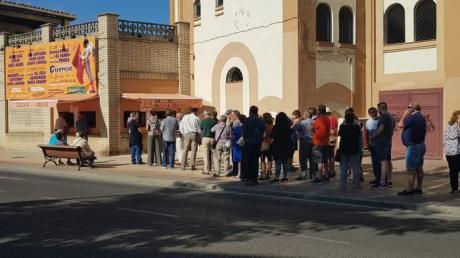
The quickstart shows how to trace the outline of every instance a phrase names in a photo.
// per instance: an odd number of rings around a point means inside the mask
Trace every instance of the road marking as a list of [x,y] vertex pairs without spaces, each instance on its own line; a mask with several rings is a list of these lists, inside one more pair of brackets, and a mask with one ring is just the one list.
[[43,196],[40,198],[44,199],[49,200],[54,200],[58,199],[54,197]]
[[12,180],[21,181],[24,179],[20,178],[12,177],[8,177],[0,176],[0,180],[3,180],[1,179],[6,180]]
[[180,218],[180,216],[170,214],[155,212],[143,210],[134,209],[119,207],[116,209],[127,211],[139,213],[155,215],[166,217],[173,218]]
[[436,185],[429,187],[424,188],[427,190],[432,190],[443,187],[449,184],[449,182],[444,182],[444,183]]
[[345,245],[351,245],[351,243],[349,242],[331,239],[319,237],[309,236],[311,235],[299,234],[289,233],[281,231],[273,230],[265,230],[263,231],[269,232],[276,233],[274,234],[279,234],[296,237],[301,238],[309,239],[314,240],[321,241],[338,244]]

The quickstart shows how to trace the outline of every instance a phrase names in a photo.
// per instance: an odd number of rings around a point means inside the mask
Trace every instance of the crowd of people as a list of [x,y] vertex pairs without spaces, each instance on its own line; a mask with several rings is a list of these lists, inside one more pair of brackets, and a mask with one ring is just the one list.
[[[410,103],[398,121],[390,114],[386,102],[381,103],[368,109],[369,118],[365,121],[359,120],[352,107],[345,111],[343,122],[339,125],[337,117],[324,105],[309,108],[304,112],[296,110],[289,116],[282,111],[274,117],[269,112],[260,115],[257,106],[251,106],[247,117],[236,110],[229,110],[219,117],[217,111],[205,111],[199,114],[195,107],[186,115],[167,110],[165,118],[161,118],[155,111],[147,112],[146,125],[147,137],[147,164],[151,166],[160,166],[164,169],[173,169],[178,163],[181,170],[197,170],[196,159],[200,145],[204,164],[201,174],[216,177],[224,176],[240,178],[246,185],[255,186],[262,180],[269,180],[273,183],[287,182],[289,173],[293,172],[298,174],[295,180],[308,180],[314,184],[323,184],[336,177],[335,164],[339,163],[339,177],[341,189],[362,189],[364,180],[362,166],[364,148],[369,151],[372,163],[373,179],[369,182],[372,189],[383,190],[393,185],[392,180],[393,165],[391,156],[393,135],[396,128],[402,129],[401,141],[406,147],[406,167],[408,175],[408,185],[397,195],[414,195],[423,194],[423,167],[426,148],[425,141],[427,130],[427,123],[422,113],[422,107],[417,103]],[[455,111],[444,133],[444,141],[446,156],[449,165],[452,193],[458,193],[458,175],[460,171],[460,111]],[[132,164],[142,164],[143,135],[138,113],[133,111],[127,121]],[[86,155],[95,156],[87,141],[86,125],[81,118],[76,122],[77,136],[73,145],[82,147]],[[67,145],[65,134],[66,126],[64,118],[60,117],[56,122],[56,130],[49,143]],[[299,169],[293,167],[294,153],[298,153]]]

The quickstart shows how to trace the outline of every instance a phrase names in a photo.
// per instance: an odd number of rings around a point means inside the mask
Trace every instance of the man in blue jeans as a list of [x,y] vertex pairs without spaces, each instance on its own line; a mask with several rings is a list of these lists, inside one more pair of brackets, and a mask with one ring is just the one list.
[[178,121],[171,110],[166,112],[167,117],[161,122],[160,130],[162,134],[163,146],[163,153],[162,168],[167,170],[168,166],[169,161],[169,168],[172,169],[174,168],[174,164],[176,147],[176,133],[179,129],[179,125]]
[[129,131],[129,143],[131,155],[131,160],[132,164],[142,165],[143,163],[141,158],[142,152],[142,135],[140,127],[141,127],[140,123],[139,122],[139,114],[135,112],[134,118],[130,121],[128,125]]
[[[407,196],[405,195],[423,194],[422,186],[424,174],[423,167],[424,157],[426,150],[425,140],[427,123],[421,112],[421,106],[417,103],[414,102],[409,104],[407,109],[403,114],[398,126],[398,127],[403,128],[402,139],[403,144],[407,147],[406,156],[406,168],[409,174],[408,184],[408,188],[398,193],[398,195]],[[414,187],[415,183],[417,187]]]
[[365,128],[366,132],[367,144],[368,149],[371,154],[372,166],[373,166],[374,180],[370,181],[370,184],[374,185],[380,182],[381,172],[381,164],[379,159],[377,155],[376,145],[375,142],[370,140],[375,134],[377,130],[379,119],[378,115],[378,111],[375,107],[371,107],[370,109],[369,107],[368,113],[370,117],[366,122]]

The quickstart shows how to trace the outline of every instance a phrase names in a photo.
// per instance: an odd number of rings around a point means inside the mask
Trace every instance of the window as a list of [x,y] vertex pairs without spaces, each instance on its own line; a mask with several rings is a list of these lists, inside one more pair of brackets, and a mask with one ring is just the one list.
[[[146,124],[146,113],[144,112],[137,112],[139,113],[139,121],[142,127],[144,127]],[[127,128],[128,126],[127,121],[130,116],[130,115],[132,112],[136,112],[138,111],[125,111],[124,114],[124,121],[123,119],[124,124],[124,128]]]
[[340,9],[339,16],[339,43],[342,43],[353,44],[354,29],[353,28],[353,14],[352,10],[348,7],[343,7]]
[[195,0],[194,3],[194,18],[197,19],[201,18],[201,4],[200,0]]
[[385,43],[388,44],[405,43],[405,11],[402,5],[398,4],[394,4],[388,8],[385,15]]
[[84,121],[86,121],[87,125],[87,128],[96,128],[96,112],[92,111],[87,111],[83,112],[79,112],[82,114]]
[[220,8],[224,6],[223,5],[224,0],[216,0],[216,8]]
[[243,81],[243,77],[242,73],[240,69],[236,67],[232,67],[227,74],[226,81],[228,83],[242,82]]
[[415,8],[415,41],[431,40],[436,39],[436,3],[432,0],[422,0],[418,2]]
[[332,34],[331,15],[331,11],[328,5],[322,3],[317,6],[316,13],[316,40],[318,41],[331,42],[332,40]]
[[66,122],[69,128],[73,128],[74,126],[74,113],[70,112],[59,112],[59,116],[62,116]]

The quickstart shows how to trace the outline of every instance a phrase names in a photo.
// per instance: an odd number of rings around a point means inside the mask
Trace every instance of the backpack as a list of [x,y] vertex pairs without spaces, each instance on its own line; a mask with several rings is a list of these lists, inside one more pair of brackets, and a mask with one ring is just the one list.
[[163,135],[161,134],[160,125],[161,127],[160,121],[157,116],[154,116],[150,118],[149,121],[151,129],[150,129],[152,133],[153,136],[159,136]]

